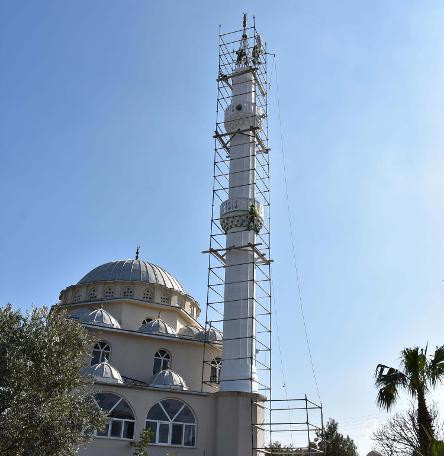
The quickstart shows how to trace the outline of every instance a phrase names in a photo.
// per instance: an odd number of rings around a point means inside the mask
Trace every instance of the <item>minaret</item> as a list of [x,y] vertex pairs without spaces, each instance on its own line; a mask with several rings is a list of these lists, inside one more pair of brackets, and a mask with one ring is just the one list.
[[[208,280],[206,314],[206,336],[203,351],[202,391],[213,392],[216,403],[216,422],[223,426],[224,432],[216,433],[216,456],[257,456],[265,454],[265,411],[270,410],[271,388],[271,296],[269,184],[269,158],[267,116],[267,55],[255,25],[249,26],[244,14],[242,30],[219,34],[219,58],[217,110],[215,137],[213,193],[210,243],[208,253]],[[220,383],[212,381],[210,369],[214,361],[214,349],[220,347],[222,337],[222,352]]]
[[236,59],[235,70],[229,77],[229,84],[231,88],[231,102],[225,110],[224,117],[224,127],[229,139],[227,146],[229,158],[229,178],[228,199],[220,205],[220,223],[226,235],[223,335],[223,358],[220,391],[257,392],[256,354],[255,339],[256,287],[255,283],[256,237],[263,224],[263,207],[256,199],[256,131],[260,128],[264,112],[256,105],[256,82],[253,68],[262,51],[261,39],[256,37],[256,43],[248,45],[246,15],[244,15],[243,33]]

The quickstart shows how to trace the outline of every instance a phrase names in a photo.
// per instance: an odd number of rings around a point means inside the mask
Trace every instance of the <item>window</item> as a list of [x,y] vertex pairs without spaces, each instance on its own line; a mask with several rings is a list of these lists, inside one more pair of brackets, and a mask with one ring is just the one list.
[[97,298],[97,293],[95,288],[93,288],[89,290],[88,296],[89,300],[93,300]]
[[112,393],[96,393],[94,396],[94,400],[98,407],[108,413],[109,420],[104,430],[96,430],[95,435],[99,437],[104,437],[120,439],[133,439],[134,437],[135,419],[134,414],[128,403],[122,398],[116,394]]
[[151,321],[153,321],[153,319],[148,317],[146,318],[142,321],[142,325],[143,325],[150,322]]
[[103,341],[100,341],[95,344],[93,351],[91,362],[91,366],[105,361],[109,361],[110,359],[110,354],[111,350],[110,346],[107,342]]
[[210,378],[210,382],[215,383],[220,383],[220,377],[221,367],[222,363],[220,358],[214,358],[211,362],[210,366],[211,366]]
[[112,299],[114,296],[114,291],[112,287],[109,287],[105,289],[104,294],[104,298],[107,299]]
[[125,287],[123,290],[123,296],[126,297],[132,297],[133,295],[133,289],[130,287]]
[[169,352],[163,349],[161,349],[156,352],[154,357],[153,374],[154,375],[163,370],[168,369],[170,368],[171,362],[171,356]]
[[143,296],[143,300],[151,301],[153,298],[152,290],[149,288],[148,288],[144,290]]
[[190,447],[194,447],[196,442],[196,430],[197,426],[195,417],[191,409],[181,401],[173,399],[165,399],[154,405],[147,414],[146,424],[146,428],[153,432],[153,438],[152,443],[163,445],[172,445]]
[[74,293],[73,298],[73,302],[79,302],[81,299],[81,295],[80,291],[78,291]]
[[169,296],[167,295],[162,295],[160,301],[162,302],[160,303],[167,304],[169,303]]

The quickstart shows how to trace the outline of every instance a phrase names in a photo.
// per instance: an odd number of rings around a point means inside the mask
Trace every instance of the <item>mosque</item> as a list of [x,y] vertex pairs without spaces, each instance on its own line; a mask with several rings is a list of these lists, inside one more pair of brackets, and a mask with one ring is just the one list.
[[247,27],[245,15],[243,29],[236,32],[238,36],[237,43],[230,72],[220,73],[220,82],[229,89],[222,125],[224,129],[217,138],[222,145],[227,171],[226,199],[221,203],[213,222],[226,242],[206,252],[222,264],[223,308],[223,327],[199,322],[202,308],[175,276],[161,267],[139,258],[139,248],[134,258],[106,262],[94,268],[76,283],[62,290],[57,308],[64,309],[84,326],[96,341],[88,364],[83,370],[84,375],[94,378],[94,399],[98,406],[108,413],[109,421],[105,429],[96,431],[93,441],[78,452],[83,456],[128,456],[134,453],[134,444],[144,429],[152,430],[152,441],[149,450],[150,456],[180,455],[201,456],[243,456],[264,454],[264,406],[265,396],[257,373],[256,356],[262,348],[255,345],[259,313],[256,308],[264,298],[257,291],[257,267],[270,265],[264,250],[260,251],[257,236],[266,237],[266,199],[263,203],[259,194],[267,194],[257,185],[258,154],[267,155],[268,151],[260,133],[267,114],[257,103],[259,89],[263,92],[258,71],[265,54],[261,40],[254,27]]

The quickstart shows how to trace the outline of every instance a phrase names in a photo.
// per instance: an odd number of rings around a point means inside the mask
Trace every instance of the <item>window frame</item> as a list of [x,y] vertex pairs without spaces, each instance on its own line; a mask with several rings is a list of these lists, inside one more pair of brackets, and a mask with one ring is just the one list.
[[97,288],[95,287],[91,287],[88,291],[88,301],[98,300]]
[[[171,369],[172,360],[172,356],[170,351],[166,349],[162,348],[160,348],[155,352],[153,360],[153,375],[156,375],[163,370],[170,369]],[[161,363],[161,369],[155,371],[156,359],[159,359]],[[164,361],[168,359],[168,365],[166,368],[162,368],[164,365]],[[166,352],[164,353],[168,356],[162,356],[161,357],[160,352]]]
[[125,298],[133,298],[134,296],[134,288],[133,288],[130,286],[125,286],[122,290],[122,296]]
[[[219,357],[214,357],[210,363],[210,382],[216,384],[220,384],[221,378],[222,359]],[[215,372],[215,375],[213,375],[213,372]]]
[[[105,349],[101,347],[99,348],[101,349],[96,349],[96,346],[102,343],[109,347],[108,353],[108,357],[105,359],[109,362],[110,362],[112,349],[111,345],[108,341],[104,340],[98,340],[95,344],[92,351],[91,364],[91,366],[102,362],[105,360],[102,360],[102,356],[105,351]],[[94,363],[93,365],[94,353],[95,351],[99,351],[100,350],[100,359],[99,363]]]
[[145,301],[149,301],[147,302],[153,301],[154,297],[153,289],[149,287],[148,287],[146,288],[145,288],[142,295],[142,299]]
[[[109,286],[105,288],[104,287],[103,294],[104,299],[108,300],[109,299],[114,299],[115,295],[115,292],[114,287],[110,286]],[[109,291],[110,295],[108,297],[107,294]]]
[[[107,425],[107,435],[99,435],[97,429],[94,430],[94,437],[97,438],[110,439],[115,440],[134,441],[135,437],[136,425],[136,416],[134,410],[129,402],[122,396],[114,392],[108,391],[98,391],[92,395],[93,400],[97,407],[102,410],[99,405],[95,397],[96,394],[108,394],[113,395],[119,398],[119,399],[110,409],[106,411],[108,420]],[[134,419],[121,418],[113,417],[108,417],[112,412],[123,400],[126,403],[130,409],[134,418]],[[110,435],[112,427],[112,422],[121,422],[121,428],[120,437]],[[125,422],[133,423],[133,435],[131,438],[123,437],[123,433],[125,428]]]
[[[167,447],[190,448],[197,448],[197,432],[198,424],[196,415],[191,407],[186,403],[176,398],[165,398],[160,400],[151,406],[146,415],[145,422],[145,429],[152,428],[148,423],[153,423],[156,425],[154,435],[154,441],[150,443],[150,445]],[[170,418],[170,416],[164,407],[162,402],[172,400],[178,402],[182,405],[175,414],[173,418]],[[160,406],[165,416],[169,418],[169,422],[163,419],[159,420],[148,419],[148,415],[152,408],[157,405]],[[191,413],[195,423],[176,422],[175,419],[186,407]],[[173,426],[174,424],[182,426],[181,439],[181,444],[172,443],[173,433]],[[168,443],[159,442],[159,431],[161,423],[168,425]],[[185,445],[185,430],[187,426],[193,430],[194,444],[192,445]]]

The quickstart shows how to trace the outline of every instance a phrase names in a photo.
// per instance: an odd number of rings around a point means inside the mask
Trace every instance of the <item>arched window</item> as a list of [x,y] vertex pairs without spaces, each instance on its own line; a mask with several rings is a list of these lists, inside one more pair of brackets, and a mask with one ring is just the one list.
[[133,411],[127,402],[122,398],[116,394],[112,393],[96,393],[94,396],[94,400],[99,408],[106,412],[107,412],[109,420],[104,430],[96,430],[95,435],[99,437],[105,437],[121,439],[133,439],[134,437],[135,419]]
[[123,296],[126,297],[132,297],[133,295],[133,289],[130,287],[125,287],[123,290]]
[[112,287],[109,287],[105,289],[104,294],[104,298],[107,299],[112,299],[114,296],[114,291]]
[[161,296],[161,300],[160,298],[161,303],[165,304],[169,304],[170,300],[169,301],[169,296],[164,294],[164,295]]
[[153,321],[153,319],[148,317],[146,318],[142,321],[142,325],[151,322],[149,321]]
[[221,367],[222,363],[220,358],[215,358],[211,361],[210,368],[211,366],[210,378],[210,382],[215,383],[220,383],[220,377]]
[[168,369],[170,368],[171,358],[171,356],[169,352],[163,349],[159,349],[155,354],[154,358],[153,373],[154,375],[163,370]]
[[97,298],[97,295],[96,288],[91,288],[88,293],[88,296],[89,300],[93,300]]
[[110,359],[110,354],[111,350],[110,346],[107,342],[103,341],[98,341],[95,345],[93,349],[92,359],[91,360],[91,365],[94,365],[102,362],[106,360],[107,361],[111,360]]
[[151,430],[153,434],[152,443],[164,445],[172,445],[188,447],[194,447],[196,442],[196,419],[192,411],[187,405],[180,401],[175,399],[166,399],[157,403],[148,411],[146,422],[146,428]]
[[81,299],[81,293],[80,291],[76,291],[73,296],[73,302],[79,302]]
[[143,300],[150,301],[153,299],[152,289],[148,288],[144,290],[143,296]]

